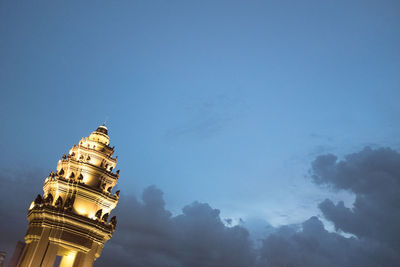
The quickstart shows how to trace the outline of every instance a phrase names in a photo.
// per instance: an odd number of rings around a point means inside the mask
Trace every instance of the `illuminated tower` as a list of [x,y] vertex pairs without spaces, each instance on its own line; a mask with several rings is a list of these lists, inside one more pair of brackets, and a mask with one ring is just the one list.
[[60,266],[65,267],[92,266],[95,259],[99,257],[105,242],[111,238],[116,225],[116,220],[115,216],[108,220],[111,211],[116,207],[119,196],[119,190],[114,195],[110,192],[116,184],[119,176],[119,171],[113,172],[117,162],[117,157],[112,157],[114,149],[109,146],[108,129],[104,126],[99,126],[96,131],[92,132],[89,137],[83,138],[78,145],[73,145],[68,154],[63,156],[57,165],[56,173],[52,172],[45,180],[43,189],[44,191],[43,198],[40,194],[31,205],[27,216],[29,224],[25,239],[26,245],[18,265],[22,267],[52,267],[58,255],[62,257]]

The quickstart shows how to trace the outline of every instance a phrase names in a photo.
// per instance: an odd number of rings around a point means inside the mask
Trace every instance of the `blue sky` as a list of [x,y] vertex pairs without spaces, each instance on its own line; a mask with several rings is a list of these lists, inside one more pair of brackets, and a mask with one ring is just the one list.
[[[116,146],[121,172],[119,187],[124,194],[140,194],[145,187],[153,184],[163,190],[168,208],[178,213],[185,204],[198,200],[220,209],[223,216],[236,218],[261,218],[275,225],[301,222],[318,212],[317,204],[327,197],[352,201],[352,197],[343,192],[334,192],[316,187],[307,176],[311,161],[320,154],[329,153],[340,155],[357,151],[366,145],[399,148],[400,82],[400,28],[399,3],[394,1],[108,1],[59,3],[52,1],[31,2],[1,1],[0,6],[0,79],[1,157],[2,167],[37,168],[47,171],[54,170],[58,159],[75,143],[92,131],[107,118],[112,144]],[[45,177],[37,177],[39,185]]]

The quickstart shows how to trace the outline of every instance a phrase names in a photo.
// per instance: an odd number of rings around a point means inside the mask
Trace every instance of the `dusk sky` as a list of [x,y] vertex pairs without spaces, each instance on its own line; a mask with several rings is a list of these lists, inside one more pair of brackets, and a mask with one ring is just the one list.
[[[361,236],[345,227],[339,227],[322,204],[342,202],[350,209],[358,193],[357,189],[314,177],[326,175],[315,161],[320,155],[333,154],[340,160],[350,153],[379,153],[382,146],[396,155],[400,148],[400,1],[394,1],[147,1],[0,1],[0,117],[1,125],[0,160],[3,173],[36,172],[29,182],[35,189],[29,199],[40,193],[44,179],[56,166],[58,160],[75,144],[105,122],[118,159],[117,169],[122,169],[117,187],[125,198],[141,199],[142,192],[152,185],[162,192],[167,210],[177,217],[185,206],[196,201],[220,210],[221,220],[232,218],[233,225],[242,224],[253,234],[269,224],[275,228],[285,225],[298,225],[316,216],[330,232],[336,230],[345,236]],[[400,184],[400,172],[395,172],[396,181]],[[26,209],[22,209],[20,218],[25,218]],[[18,238],[22,240],[25,233],[23,228]],[[7,228],[3,220],[0,227]],[[146,266],[159,266],[155,262]]]

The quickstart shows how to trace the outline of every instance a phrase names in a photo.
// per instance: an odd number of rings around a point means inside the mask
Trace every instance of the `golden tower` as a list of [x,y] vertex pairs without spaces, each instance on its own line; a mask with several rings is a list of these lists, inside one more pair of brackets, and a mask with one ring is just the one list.
[[73,145],[68,154],[63,156],[57,165],[56,173],[52,172],[45,180],[43,189],[44,191],[43,198],[40,194],[31,204],[27,216],[29,224],[25,239],[26,245],[18,265],[22,267],[53,267],[57,256],[62,257],[60,267],[82,267],[92,266],[94,261],[99,257],[105,242],[111,238],[116,225],[116,220],[115,216],[108,220],[111,211],[116,207],[119,196],[119,190],[114,195],[110,192],[116,184],[119,176],[119,171],[113,172],[117,162],[117,157],[112,157],[115,148],[109,146],[108,129],[104,126],[99,126],[96,131],[92,132],[89,137],[83,138],[78,145]]

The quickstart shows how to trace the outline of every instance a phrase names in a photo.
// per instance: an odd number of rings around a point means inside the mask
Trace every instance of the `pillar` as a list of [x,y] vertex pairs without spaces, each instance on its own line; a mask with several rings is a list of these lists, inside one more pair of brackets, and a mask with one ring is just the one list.
[[32,267],[41,266],[41,263],[44,257],[49,245],[49,238],[50,230],[48,227],[44,227],[39,240],[38,242],[36,241],[29,243],[24,254],[24,256],[22,260],[19,265],[21,267]]
[[55,244],[51,242],[49,242],[44,257],[40,266],[43,267],[53,267],[54,262],[56,258],[58,249],[58,245]]
[[95,259],[94,254],[91,249],[91,252],[90,250],[89,253],[78,252],[78,253],[73,264],[73,267],[92,267]]

